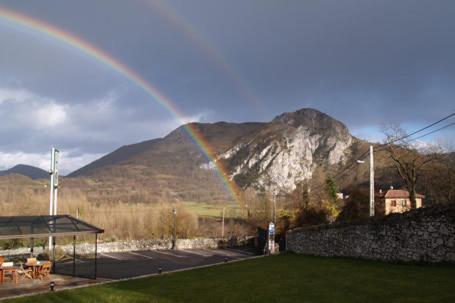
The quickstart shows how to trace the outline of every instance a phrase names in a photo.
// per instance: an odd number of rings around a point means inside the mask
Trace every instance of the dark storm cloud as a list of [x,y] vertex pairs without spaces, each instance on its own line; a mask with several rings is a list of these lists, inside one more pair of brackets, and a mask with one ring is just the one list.
[[[269,104],[278,103],[273,110],[278,112],[284,101],[291,108],[307,103],[334,113],[349,124],[369,124],[392,118],[398,120],[431,120],[452,108],[450,99],[453,94],[453,82],[455,74],[455,62],[452,55],[455,48],[455,38],[453,40],[455,3],[447,1],[302,1],[272,2],[268,1],[242,10],[236,4],[212,9],[211,19],[221,20],[215,29],[204,22],[202,10],[195,10],[192,14],[193,22],[198,22],[200,28],[209,29],[207,34],[225,49],[228,54],[238,58],[237,65]],[[236,18],[221,18],[222,14]],[[216,30],[222,31],[224,35],[216,34]],[[222,36],[230,36],[229,41]],[[359,113],[363,118],[359,122]]]
[[[171,18],[146,1],[46,1],[2,1],[3,5],[46,21],[86,39],[128,65],[170,97],[185,115],[211,121],[219,120],[236,121],[267,120],[282,112],[310,106],[326,112],[344,122],[358,134],[374,137],[383,123],[400,122],[409,127],[419,127],[435,120],[454,109],[455,54],[455,3],[451,1],[323,1],[239,1],[167,1],[164,5],[174,14]],[[175,119],[133,83],[117,72],[72,48],[38,34],[23,29],[4,27],[0,20],[0,37],[2,44],[0,55],[0,88],[26,90],[48,105],[60,104],[66,115],[59,125],[59,131],[72,135],[59,137],[58,143],[75,152],[93,154],[107,152],[119,145],[164,134],[177,124]],[[39,133],[11,118],[4,123],[0,148],[9,152],[42,150],[56,140],[42,129]],[[109,115],[98,117],[83,113],[95,107],[105,96],[114,96]],[[242,86],[260,100],[258,105],[245,97]],[[25,110],[21,106],[8,104],[10,112]],[[231,75],[220,65],[219,58],[230,67]],[[453,130],[443,133],[449,137],[455,135]]]

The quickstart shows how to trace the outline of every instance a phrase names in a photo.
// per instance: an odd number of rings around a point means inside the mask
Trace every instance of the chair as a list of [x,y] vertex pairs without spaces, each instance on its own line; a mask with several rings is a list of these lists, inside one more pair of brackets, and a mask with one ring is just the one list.
[[15,267],[13,262],[3,262],[1,266],[1,280],[3,283],[5,275],[10,275],[12,280],[13,281],[17,284],[18,283],[18,279],[17,268]]
[[50,277],[51,267],[52,266],[51,262],[46,262],[46,263],[42,265],[38,272],[38,278],[41,279]]
[[19,276],[18,278],[22,278],[24,279],[26,278],[33,279],[33,269],[29,267],[30,268],[24,268],[22,261],[20,264],[19,270],[18,268],[17,272]]
[[2,256],[0,256],[0,283],[3,283],[4,278],[4,274],[2,268],[1,268],[4,261],[4,257]]
[[34,279],[38,277],[39,275],[39,271],[41,267],[37,259],[33,257],[29,258],[27,258],[26,264],[24,265],[32,270],[32,276]]

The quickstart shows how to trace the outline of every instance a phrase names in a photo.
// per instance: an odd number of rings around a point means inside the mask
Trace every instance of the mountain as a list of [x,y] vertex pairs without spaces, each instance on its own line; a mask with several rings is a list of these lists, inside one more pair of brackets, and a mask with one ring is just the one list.
[[[124,146],[111,153],[68,175],[65,181],[70,187],[74,183],[78,183],[74,179],[90,178],[92,181],[86,190],[91,200],[100,201],[118,201],[135,202],[184,200],[211,201],[225,201],[230,198],[219,179],[217,172],[212,169],[210,162],[196,145],[186,131],[185,127],[181,126],[163,138],[153,140],[131,145]],[[214,153],[219,154],[244,140],[250,140],[255,133],[265,124],[261,123],[235,123],[220,122],[216,123],[192,123],[191,127],[204,137],[205,141],[212,147]]]
[[192,123],[191,127],[201,134],[216,156],[215,160],[207,159],[182,126],[161,138],[121,147],[113,152],[68,175],[65,182],[69,184],[84,184],[90,199],[98,202],[105,201],[117,201],[136,202],[177,200],[198,201],[225,201],[230,198],[224,189],[212,161],[221,161],[227,169],[229,175],[242,189],[251,188],[262,191],[289,192],[293,191],[298,183],[311,179],[317,170],[335,169],[356,155],[357,150],[362,150],[366,143],[352,136],[344,124],[315,109],[305,108],[295,112],[281,114],[269,122],[259,123],[230,123],[226,122],[208,123]]
[[[165,137],[130,145],[123,146],[111,153],[69,174],[68,177],[99,176],[103,175],[104,171],[132,165],[139,165],[145,168],[153,170],[159,169],[163,172],[171,173],[181,169],[175,166],[176,161],[194,161],[199,165],[206,161],[202,156],[201,152],[190,137],[185,129],[182,125]],[[214,124],[206,123],[192,123],[192,127],[197,129],[197,132],[201,134],[213,149],[215,153],[219,153],[225,150],[240,140],[249,138],[249,136],[262,126],[262,123],[235,123],[219,122]],[[187,165],[184,163],[179,163],[179,165]]]
[[[215,157],[209,160],[188,133],[185,126],[181,126],[164,137],[124,146],[60,179],[61,188],[59,192],[63,199],[101,204],[106,202],[151,203],[186,201],[191,202],[225,203],[233,199],[227,191],[214,162],[220,162],[224,168],[228,178],[234,181],[241,189],[267,193],[301,195],[306,186],[316,196],[325,188],[327,176],[337,176],[335,181],[341,190],[348,190],[351,185],[368,190],[369,183],[368,146],[374,145],[375,189],[387,189],[391,185],[398,187],[403,184],[386,149],[377,144],[373,144],[354,137],[343,123],[315,109],[305,108],[294,112],[284,113],[267,122],[231,123],[226,122],[208,123],[192,123],[188,126],[203,137],[204,142],[209,146]],[[28,166],[19,165],[0,174],[9,176],[0,177],[0,198],[7,200],[16,197],[20,198],[41,193],[44,198],[47,194],[47,180],[33,180],[29,178],[48,178],[48,172]],[[430,194],[425,186],[430,183],[426,180],[418,191]],[[435,166],[433,171],[439,172],[448,165]],[[451,162],[455,159],[455,153],[446,155]],[[366,161],[362,164],[357,163],[358,159]]]
[[49,173],[46,171],[42,169],[33,166],[21,164],[19,164],[7,170],[1,171],[0,172],[0,176],[4,176],[13,174],[17,174],[21,175],[26,176],[32,179],[44,179],[49,177]]
[[239,186],[246,188],[251,186],[262,191],[287,192],[293,191],[298,183],[312,178],[313,173],[317,167],[327,168],[334,165],[345,163],[352,153],[350,147],[356,139],[352,137],[344,124],[319,111],[312,109],[303,109],[292,113],[284,113],[262,127],[253,140],[243,142],[235,145],[219,157],[228,163],[224,164],[229,168],[231,175]]
[[155,143],[159,142],[162,139],[154,139],[134,144],[123,146],[114,151],[91,163],[69,174],[68,177],[76,177],[89,175],[93,172],[106,166],[118,164],[131,158],[143,152],[148,150],[153,147]]

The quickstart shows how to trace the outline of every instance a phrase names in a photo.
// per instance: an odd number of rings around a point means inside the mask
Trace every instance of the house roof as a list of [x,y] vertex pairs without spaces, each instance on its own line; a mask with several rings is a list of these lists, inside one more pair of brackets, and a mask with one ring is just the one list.
[[[409,192],[406,190],[390,189],[385,193],[384,197],[387,198],[401,198],[406,199],[404,198],[409,198]],[[424,198],[425,196],[417,193],[416,196],[416,198]]]
[[52,236],[70,236],[94,233],[103,233],[104,230],[83,221],[75,218],[69,215],[57,215],[55,216],[16,216],[0,217],[0,240],[11,239],[32,238],[36,238]]

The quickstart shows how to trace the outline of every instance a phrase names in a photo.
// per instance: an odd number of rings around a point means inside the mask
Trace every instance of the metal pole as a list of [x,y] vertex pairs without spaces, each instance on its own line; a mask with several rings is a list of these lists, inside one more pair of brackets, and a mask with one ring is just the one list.
[[55,252],[55,237],[52,237],[52,273],[55,273],[56,272],[55,268],[56,270]]
[[31,238],[30,241],[30,257],[33,257],[34,249],[34,238]]
[[172,249],[176,249],[176,210],[177,209],[173,208],[173,234]]
[[99,234],[95,233],[95,257],[94,255],[95,262],[94,275],[94,279],[97,279],[97,235]]
[[375,215],[375,211],[374,186],[374,164],[373,147],[374,146],[370,145],[370,215],[371,217]]
[[[53,215],[54,205],[54,176],[55,162],[54,160],[55,148],[52,148],[51,153],[50,175],[50,198],[49,211],[49,215],[51,216]],[[53,239],[51,235],[49,238],[49,250],[52,251],[52,247]]]
[[276,194],[274,194],[273,199],[273,205],[274,209],[273,213],[274,213],[273,221],[276,226]]
[[[57,214],[57,199],[58,195],[57,194],[58,189],[58,185],[55,184],[54,186],[54,206],[53,215],[56,216]],[[53,182],[55,183],[55,181]]]
[[72,267],[73,265],[72,271],[72,275],[75,276],[76,272],[76,256],[75,258],[76,254],[76,237],[74,234],[73,239],[73,262]]
[[54,168],[53,173],[54,181],[54,185],[53,190],[54,188],[54,192],[53,199],[54,197],[53,208],[53,215],[57,215],[57,208],[58,188],[59,184],[58,177],[59,177],[58,172],[59,152],[59,150],[54,148]]
[[222,224],[221,233],[221,237],[224,238],[225,228],[225,207],[223,207],[222,212]]

